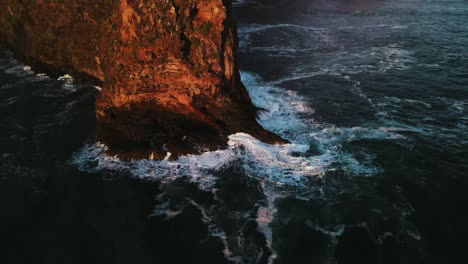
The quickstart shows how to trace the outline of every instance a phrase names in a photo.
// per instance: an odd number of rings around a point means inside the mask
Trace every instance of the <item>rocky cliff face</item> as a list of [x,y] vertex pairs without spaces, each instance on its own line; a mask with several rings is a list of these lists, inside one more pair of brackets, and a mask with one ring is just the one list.
[[227,134],[243,131],[270,143],[284,142],[281,138],[261,128],[255,120],[257,108],[253,107],[240,78],[236,56],[237,46],[236,25],[233,19],[231,0],[103,0],[99,1],[79,0],[72,1],[60,0],[0,0],[0,38],[17,53],[19,57],[35,67],[47,67],[50,72],[67,73],[99,83],[103,88],[97,100],[96,107],[98,127],[98,140],[107,144],[112,154],[118,154],[123,158],[164,157],[168,151],[177,154],[197,153],[224,147],[227,141]]

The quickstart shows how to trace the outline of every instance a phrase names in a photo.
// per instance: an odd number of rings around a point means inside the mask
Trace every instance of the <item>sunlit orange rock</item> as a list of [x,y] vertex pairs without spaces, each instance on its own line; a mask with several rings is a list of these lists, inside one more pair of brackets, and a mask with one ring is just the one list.
[[13,49],[21,59],[35,67],[46,67],[50,73],[70,73],[77,78],[84,78],[100,84],[103,89],[96,102],[98,131],[97,138],[109,146],[110,152],[124,158],[161,158],[171,151],[174,157],[181,154],[195,153],[226,147],[227,135],[237,132],[246,132],[268,143],[283,143],[282,139],[259,126],[255,119],[257,109],[253,106],[240,78],[236,56],[238,43],[235,20],[232,11],[231,1],[221,0],[162,0],[146,1],[126,0],[76,1],[58,0],[0,0],[0,35],[3,42]]

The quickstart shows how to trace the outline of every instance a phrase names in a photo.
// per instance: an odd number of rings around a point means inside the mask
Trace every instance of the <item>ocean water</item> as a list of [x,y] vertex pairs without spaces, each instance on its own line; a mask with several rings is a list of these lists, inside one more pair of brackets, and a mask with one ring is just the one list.
[[234,2],[239,20],[240,60],[243,80],[254,103],[265,110],[259,114],[259,122],[266,128],[290,140],[291,144],[276,146],[265,144],[244,133],[230,135],[228,149],[182,157],[175,161],[144,160],[127,162],[103,154],[107,146],[93,140],[95,131],[94,101],[101,88],[77,83],[68,75],[53,79],[18,62],[9,50],[0,50],[0,211],[1,263],[365,263],[467,263],[466,238],[468,234],[468,86],[468,2],[461,0],[440,1],[432,0],[336,0],[254,1],[244,0]]

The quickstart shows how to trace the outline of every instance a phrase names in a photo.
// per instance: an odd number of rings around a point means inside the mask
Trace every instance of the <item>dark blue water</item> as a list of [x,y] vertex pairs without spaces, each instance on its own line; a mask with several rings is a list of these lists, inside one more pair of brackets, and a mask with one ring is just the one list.
[[0,223],[1,263],[334,263],[467,263],[468,257],[465,251],[468,234],[468,82],[468,2],[462,0],[444,1],[428,0],[237,1],[242,75],[254,103],[267,110],[258,119],[266,127],[293,142],[284,146],[270,146],[242,133],[230,136],[230,149],[196,156],[181,157],[178,161],[144,161],[125,162],[104,155],[105,146],[95,142],[94,100],[100,89],[75,83],[68,77],[55,80],[34,72],[14,59],[14,55],[5,49],[0,52]]

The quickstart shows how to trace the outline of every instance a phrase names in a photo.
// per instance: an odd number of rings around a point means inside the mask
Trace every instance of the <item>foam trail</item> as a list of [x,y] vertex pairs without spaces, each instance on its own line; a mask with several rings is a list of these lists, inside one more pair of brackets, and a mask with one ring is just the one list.
[[260,24],[249,24],[238,29],[239,34],[246,34],[258,32],[273,29],[284,28],[295,29],[311,31],[324,31],[328,29],[324,28],[319,28],[315,27],[298,25],[294,24],[264,24],[266,25]]
[[[352,174],[371,175],[376,173],[377,169],[363,165],[341,150],[341,143],[364,138],[399,139],[398,135],[382,129],[350,128],[336,128],[332,126],[316,123],[310,116],[313,112],[302,97],[295,92],[279,88],[260,82],[257,76],[247,73],[242,73],[242,78],[248,90],[255,105],[266,110],[260,115],[259,122],[266,128],[290,140],[292,144],[278,145],[271,145],[264,143],[245,133],[239,133],[229,136],[228,149],[204,153],[200,155],[192,155],[182,156],[176,161],[162,160],[164,161],[142,160],[125,162],[105,154],[106,146],[98,143],[86,145],[72,157],[71,163],[77,165],[81,170],[96,171],[105,170],[128,171],[137,178],[157,179],[164,182],[168,182],[180,177],[185,177],[191,181],[199,184],[203,188],[209,189],[215,181],[213,173],[236,163],[241,162],[245,171],[249,176],[281,185],[302,186],[308,177],[322,176],[333,166],[340,165]],[[312,155],[307,154],[312,144],[318,144],[319,153]],[[310,115],[303,119],[301,115]]]
[[262,187],[263,191],[266,195],[266,206],[262,206],[258,208],[256,221],[257,223],[257,229],[264,235],[266,240],[267,246],[272,252],[268,260],[268,264],[273,264],[278,255],[276,251],[272,248],[273,240],[273,232],[270,226],[274,219],[275,214],[277,213],[277,209],[275,205],[276,199],[280,198],[276,191],[269,186],[262,182]]
[[[351,174],[362,175],[372,175],[379,172],[370,163],[362,164],[341,150],[341,143],[361,138],[378,137],[388,139],[395,138],[393,132],[376,129],[352,128],[337,128],[315,122],[311,116],[313,111],[302,97],[295,92],[276,87],[270,84],[261,82],[257,76],[247,73],[242,73],[242,78],[255,105],[264,109],[258,120],[262,126],[290,140],[293,143],[281,145],[272,145],[264,143],[246,133],[237,133],[229,136],[228,148],[196,155],[181,156],[176,161],[164,160],[159,161],[151,160],[123,161],[116,157],[106,155],[107,146],[99,143],[87,144],[74,154],[69,163],[76,165],[80,170],[93,172],[108,171],[124,171],[140,179],[159,180],[163,184],[169,183],[179,178],[183,178],[190,182],[196,183],[201,190],[214,192],[220,170],[240,165],[245,175],[257,179],[261,184],[265,198],[265,204],[258,207],[256,220],[258,230],[264,235],[272,254],[269,258],[269,264],[274,262],[276,254],[272,246],[274,242],[273,235],[270,225],[276,213],[275,201],[280,194],[296,196],[309,193],[317,186],[310,185],[310,180],[325,175],[329,170],[343,169]],[[235,255],[236,250],[230,250],[230,245],[222,228],[217,224],[216,215],[211,209],[192,201],[190,203],[200,209],[212,236],[218,238],[225,246],[224,253],[227,259],[241,263],[242,256]],[[169,209],[169,203],[162,201],[162,205],[155,208],[154,214],[165,215],[168,220],[180,213],[183,208]],[[308,153],[313,144],[321,151],[312,154]]]

